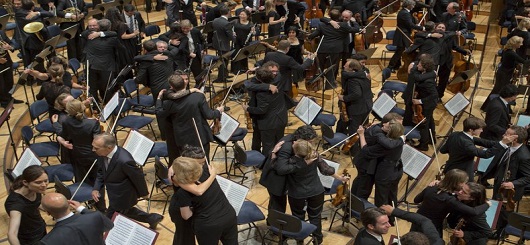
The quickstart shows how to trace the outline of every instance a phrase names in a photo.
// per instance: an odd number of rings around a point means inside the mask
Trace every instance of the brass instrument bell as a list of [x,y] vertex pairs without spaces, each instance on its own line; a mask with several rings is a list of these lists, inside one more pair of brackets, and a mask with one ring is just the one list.
[[44,24],[40,22],[32,22],[27,24],[23,27],[23,30],[28,33],[37,33],[44,28]]

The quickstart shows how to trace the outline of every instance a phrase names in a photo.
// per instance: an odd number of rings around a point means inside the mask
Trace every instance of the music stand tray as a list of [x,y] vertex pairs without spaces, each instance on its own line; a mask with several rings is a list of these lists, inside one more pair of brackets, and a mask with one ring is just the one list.
[[233,62],[239,61],[257,53],[264,51],[267,48],[262,43],[258,42],[257,43],[251,44],[240,49],[239,50],[233,58],[232,61]]
[[58,43],[62,43],[75,37],[76,34],[78,30],[79,24],[76,24],[63,30],[60,36]]
[[59,35],[55,36],[49,39],[45,42],[45,46],[50,46],[54,48],[56,47],[59,42],[59,40],[61,36],[62,35]]
[[209,22],[208,22],[204,25],[195,27],[199,30],[202,30],[203,33],[208,33],[213,32],[213,22],[211,21]]
[[473,68],[475,69],[468,70],[460,73],[452,80],[447,84],[449,85],[456,84],[464,82],[467,80],[471,79],[477,72],[478,74],[478,70],[477,68]]

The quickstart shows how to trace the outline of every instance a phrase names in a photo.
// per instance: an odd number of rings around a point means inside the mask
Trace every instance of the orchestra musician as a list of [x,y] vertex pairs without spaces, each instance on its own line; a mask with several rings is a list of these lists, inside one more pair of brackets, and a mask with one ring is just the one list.
[[14,99],[10,93],[9,93],[13,87],[14,83],[13,71],[12,68],[13,62],[8,51],[14,52],[14,43],[7,36],[4,31],[0,30],[0,41],[3,41],[0,44],[0,106],[5,108],[12,99],[15,104],[25,103],[22,100]]
[[[453,236],[463,239],[466,244],[481,245],[486,245],[488,241],[488,237],[492,235],[492,231],[490,226],[487,222],[485,212],[475,216],[462,215],[457,212],[452,212],[447,219],[450,226],[454,227],[462,217],[465,221],[464,225],[461,229],[453,230]],[[475,207],[480,205],[486,203],[486,189],[480,184],[473,182],[468,182],[462,186],[462,190],[457,193],[457,199],[471,207]]]
[[88,10],[84,0],[59,0],[56,10],[57,12],[57,16],[66,19],[60,24],[60,28],[64,30],[77,24],[78,25],[77,30],[73,37],[67,41],[67,53],[69,58],[76,58],[81,61],[83,57],[82,54],[83,49],[80,35],[84,29],[84,18],[87,14]]
[[[317,53],[317,58],[321,72],[334,64],[338,64],[341,56],[345,49],[345,45],[350,33],[354,33],[359,32],[359,25],[350,26],[348,23],[340,21],[341,13],[338,9],[333,9],[329,11],[330,19],[329,23],[326,21],[319,23],[315,31],[312,32],[308,37],[309,40],[319,37],[323,39],[320,43],[320,46]],[[326,74],[327,81],[326,84],[326,89],[335,88],[337,85],[335,80],[339,69],[336,68]]]
[[243,0],[242,2],[243,8],[252,13],[252,12],[261,11],[265,10],[265,0]]
[[433,22],[437,23],[442,21],[442,16],[447,10],[448,4],[452,1],[450,0],[430,0],[435,3],[434,4],[433,9],[434,15],[430,15],[429,17]]
[[361,214],[361,221],[363,225],[363,228],[361,228],[355,238],[354,245],[380,245],[385,243],[383,239],[383,235],[387,234],[391,226],[389,222],[389,218],[384,210],[380,208],[369,208],[364,210]]
[[[150,88],[154,100],[156,100],[158,94],[161,90],[170,88],[167,80],[173,73],[173,62],[174,52],[179,50],[174,48],[171,52],[164,51],[160,52],[157,48],[157,44],[152,40],[146,40],[143,44],[144,55],[138,56],[135,57],[135,61],[138,62],[136,73],[134,80],[137,84],[142,84]],[[153,58],[160,53],[164,59],[160,60]],[[163,46],[162,43],[159,45]],[[165,41],[158,41],[161,42]]]
[[195,8],[193,4],[195,2],[197,2],[199,7],[204,8],[207,6],[206,3],[201,0],[172,0],[167,6],[166,12],[167,14],[169,23],[173,23],[174,21],[188,19],[194,26],[198,26],[197,18],[195,12]]
[[[238,53],[240,49],[247,45],[250,40],[246,37],[250,37],[256,33],[256,30],[254,24],[250,19],[251,12],[243,8],[239,13],[238,18],[232,21],[231,23],[234,29],[234,33],[235,37],[234,42],[234,49],[233,58]],[[248,69],[248,58],[245,58],[238,61],[231,61],[231,70],[234,75],[240,71],[245,73]]]
[[310,141],[316,139],[317,135],[315,131],[311,126],[307,125],[297,128],[293,134],[289,134],[283,137],[279,142],[284,142],[279,150],[273,152],[277,156],[274,162],[269,158],[265,161],[259,182],[262,186],[266,187],[269,194],[269,199],[268,210],[275,210],[284,213],[286,212],[287,200],[286,177],[285,175],[281,175],[277,172],[277,168],[289,164],[291,157],[294,156],[293,147],[293,143],[299,139]]
[[[213,141],[213,134],[206,120],[209,119],[220,118],[225,106],[220,106],[214,110],[210,109],[207,102],[204,94],[200,93],[191,93],[179,99],[166,99],[162,100],[165,90],[161,90],[156,101],[156,109],[157,117],[164,121],[165,130],[161,131],[166,133],[166,138],[168,145],[168,151],[170,160],[174,160],[181,155],[182,148],[187,144],[193,146],[201,146],[201,145],[196,135],[189,132],[195,132],[195,127],[192,122],[192,118],[195,119],[197,129],[207,157],[210,151],[210,142]],[[180,75],[171,75],[168,80],[171,88],[175,92],[185,91],[188,81],[183,79]]]
[[452,32],[456,32],[456,35],[459,36],[467,32],[467,25],[466,16],[462,16],[464,15],[460,12],[457,12],[461,9],[460,8],[459,4],[455,2],[450,2],[447,6],[446,12],[442,14],[441,22],[443,22],[446,26],[446,31]]
[[[112,23],[110,29],[118,34],[117,39],[119,44],[122,48],[122,52],[118,52],[117,59],[118,67],[117,71],[129,64],[133,64],[134,58],[137,54],[137,49],[138,39],[140,36],[140,30],[136,29],[132,30],[127,25],[122,14],[121,14],[119,8],[113,7],[105,11],[105,18],[109,20]],[[132,78],[132,72],[126,76],[128,78]]]
[[[294,58],[299,64],[303,64],[304,60],[304,55],[309,55],[310,53],[309,51],[305,50],[304,45],[304,40],[300,38],[301,33],[299,29],[295,26],[290,26],[287,31],[287,39],[290,44],[290,48],[286,54]],[[304,77],[304,71],[296,70],[292,72],[292,81],[296,84],[301,81]]]
[[125,23],[128,27],[129,32],[139,31],[139,35],[137,37],[136,44],[138,45],[135,45],[136,50],[135,55],[140,53],[141,51],[141,39],[145,38],[145,25],[146,25],[144,20],[140,13],[136,11],[135,7],[131,4],[125,4],[123,7],[123,12],[122,16]]
[[[335,172],[335,169],[331,167],[319,156],[311,142],[302,139],[298,139],[292,143],[292,148],[294,155],[289,160],[288,164],[280,164],[276,169],[277,173],[281,175],[287,175],[287,179],[286,184],[288,193],[289,203],[292,214],[301,220],[305,220],[306,212],[310,223],[318,228],[312,233],[315,240],[315,244],[322,244],[323,240],[321,217],[324,200],[324,188],[317,173],[319,172],[323,175],[332,176],[336,179],[342,181],[343,183],[348,181],[350,177],[341,176]],[[272,162],[277,159],[277,153],[285,142],[279,141],[271,153]]]
[[265,11],[266,15],[268,18],[268,35],[269,37],[273,37],[281,34],[281,29],[288,17],[284,16],[280,16],[276,10],[276,6],[274,2],[276,0],[266,0],[265,3]]
[[276,12],[281,16],[287,17],[283,26],[285,34],[287,34],[286,30],[291,26],[297,26],[301,27],[305,12],[305,8],[300,2],[292,0],[274,0],[276,7]]
[[[342,61],[342,66],[343,68],[347,61],[347,59],[351,58],[351,57],[354,52],[355,42],[354,33],[349,33],[347,38],[344,39],[344,46],[341,59]],[[358,28],[359,24],[357,23],[353,17],[353,13],[349,10],[348,11],[347,9],[341,12],[342,21],[347,23],[350,27]]]
[[518,93],[518,87],[512,84],[508,84],[503,88],[501,89],[498,97],[490,99],[490,101],[487,106],[485,110],[486,114],[485,118],[486,126],[480,136],[480,137],[484,139],[497,140],[503,139],[502,138],[511,123],[511,118],[509,104],[513,102],[517,99]]
[[189,55],[186,64],[188,64],[188,69],[190,69],[196,79],[202,71],[202,56],[206,53],[207,49],[205,41],[201,31],[194,27],[190,21],[185,19],[180,22],[181,28],[182,33],[187,37],[188,41],[189,51]]
[[413,28],[414,30],[425,31],[424,27],[416,24],[411,11],[414,7],[416,3],[414,0],[404,0],[402,4],[403,9],[399,11],[397,17],[397,29],[394,36],[393,40],[393,44],[397,46],[397,49],[389,62],[388,68],[392,70],[393,72],[398,70],[401,65],[401,57],[403,52],[406,48],[410,46],[411,42],[410,38]]
[[440,53],[441,51],[440,46],[440,41],[444,35],[435,31],[435,23],[431,21],[427,21],[424,26],[425,30],[424,32],[417,32],[414,36],[414,40],[413,44],[405,49],[404,53],[411,53],[417,51],[418,57],[424,54],[430,54],[433,59],[435,66],[439,65],[440,59]]
[[346,105],[348,119],[347,123],[343,121],[342,116],[337,124],[337,132],[347,133],[351,135],[355,133],[360,125],[363,125],[369,113],[371,112],[373,103],[373,94],[371,88],[371,82],[367,77],[360,62],[356,60],[349,59],[345,65],[341,75],[343,95],[338,95],[339,101],[343,101]]
[[139,197],[147,197],[148,191],[143,170],[138,166],[130,153],[122,147],[118,146],[114,135],[107,133],[103,133],[94,136],[92,144],[93,150],[98,156],[98,171],[96,181],[92,193],[92,197],[97,203],[105,194],[98,191],[105,187],[109,201],[109,205],[106,215],[110,219],[117,212],[127,217],[137,221],[149,224],[149,228],[155,230],[162,220],[164,216],[154,213],[147,213],[135,207]]
[[49,67],[47,73],[41,73],[35,70],[31,69],[27,69],[23,72],[31,75],[40,80],[45,80],[42,84],[41,88],[39,92],[36,96],[37,100],[45,99],[48,104],[49,108],[48,112],[50,116],[60,113],[54,108],[55,100],[61,93],[70,93],[71,88],[63,84],[62,78],[63,80],[64,69],[61,64],[54,64]]
[[[89,77],[90,85],[89,92],[94,97],[95,101],[99,103],[101,99],[105,102],[109,101],[114,91],[107,91],[108,81],[110,81],[118,69],[117,62],[118,52],[121,51],[120,44],[116,36],[116,32],[112,31],[109,34],[111,23],[108,19],[104,19],[98,20],[92,19],[88,21],[90,29],[82,33],[83,37],[88,39],[85,48],[86,58],[89,62]],[[105,95],[109,93],[109,97]]]
[[[414,114],[413,107],[418,105],[422,107],[422,114],[427,119],[418,127],[421,136],[419,144],[415,148],[422,151],[426,151],[429,149],[428,144],[432,142],[429,129],[431,130],[433,135],[435,134],[435,128],[433,116],[433,113],[438,101],[438,94],[436,90],[436,74],[434,71],[434,62],[431,56],[427,54],[425,54],[419,57],[419,62],[413,63],[410,64],[409,69],[408,83],[405,91],[402,96],[406,104],[405,117],[405,125],[412,125],[412,118]],[[418,95],[414,96],[415,92]]]
[[[285,127],[287,126],[288,116],[287,114],[288,110],[286,103],[286,94],[282,93],[274,93],[267,91],[252,92],[253,98],[249,99],[256,102],[251,105],[243,105],[243,109],[249,113],[253,119],[253,125],[258,126],[253,130],[259,130],[262,149],[261,150],[262,154],[267,155],[273,150],[274,144],[278,142],[284,135]],[[262,67],[256,70],[256,77],[255,82],[267,84],[273,83],[276,74],[272,73],[270,69]]]
[[[375,174],[377,165],[374,162],[370,163],[362,151],[354,158],[354,163],[358,173],[353,182],[351,188],[351,193],[360,198],[367,199],[370,197],[374,184]],[[391,112],[382,117],[381,123],[373,125],[364,131],[364,136],[368,147],[378,144],[384,146],[385,148],[390,149],[403,145],[403,141],[401,139],[395,140],[389,138],[384,135],[388,133],[390,123],[400,123],[404,119],[399,114]]]
[[[511,138],[504,136],[500,142],[496,141],[478,138],[483,129],[486,125],[485,121],[476,117],[468,117],[463,122],[463,132],[454,132],[450,134],[447,140],[440,150],[440,153],[449,154],[449,157],[445,165],[444,172],[445,173],[452,169],[459,169],[466,172],[468,174],[469,180],[474,180],[474,169],[475,157],[483,158],[485,159],[493,156],[507,147],[506,145],[513,141],[513,137]],[[488,150],[476,148],[476,145],[485,147]]]
[[228,20],[230,13],[229,6],[223,5],[220,10],[221,17],[214,19],[212,25],[214,32],[213,34],[212,45],[215,50],[217,50],[218,56],[220,56],[220,59],[224,59],[223,63],[218,69],[218,78],[213,82],[225,82],[228,76],[228,72],[227,67],[228,59],[223,58],[222,55],[223,55],[231,50],[231,44],[235,39],[233,30],[233,26]]
[[[500,200],[499,199],[501,195],[500,193],[502,189],[514,189],[515,191],[514,195],[512,198],[515,205],[523,196],[525,187],[530,183],[530,152],[526,145],[528,134],[526,128],[519,126],[512,126],[507,129],[505,134],[506,136],[517,135],[517,140],[513,141],[509,148],[506,150],[498,153],[494,158],[483,175],[482,180],[494,178],[493,194],[492,199]],[[507,224],[507,220],[508,216],[511,211],[506,210],[506,206],[502,207],[496,227],[497,230],[496,235],[498,236],[500,232]],[[506,174],[508,170],[510,174]],[[506,199],[500,199],[506,201]]]

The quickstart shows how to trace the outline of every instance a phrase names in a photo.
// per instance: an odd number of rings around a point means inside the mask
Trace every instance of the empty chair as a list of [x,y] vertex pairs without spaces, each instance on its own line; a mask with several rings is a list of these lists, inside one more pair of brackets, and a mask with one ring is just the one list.
[[397,94],[402,93],[405,91],[407,84],[401,81],[397,80],[388,80],[388,79],[391,75],[391,69],[385,67],[382,71],[382,80],[383,84],[381,90],[391,90],[393,93],[393,98],[395,99],[397,95]]
[[[263,240],[263,237],[261,233],[259,228],[256,226],[256,222],[263,220],[265,220],[265,217],[263,213],[257,206],[254,202],[247,200],[245,200],[237,216],[237,221],[238,225],[248,225],[248,228],[242,229],[243,230],[238,230],[238,232],[249,230],[249,236],[250,234],[250,229],[255,228],[258,235],[261,240]],[[247,239],[248,241],[248,236]]]
[[145,28],[145,35],[151,39],[153,39],[154,34],[155,35],[158,35],[161,31],[159,26],[155,25],[147,25]]
[[[162,215],[165,213],[167,205],[171,196],[171,193],[167,192],[167,189],[172,189],[173,185],[171,180],[168,177],[168,168],[160,160],[159,156],[155,156],[155,176],[150,193],[148,200],[148,205],[147,212],[150,212],[151,202],[155,201],[156,202],[164,202],[164,207]],[[155,186],[166,196],[166,200],[153,200],[152,198],[154,191]]]
[[[252,172],[257,173],[257,167],[261,166],[265,160],[265,156],[261,152],[254,150],[246,151],[242,148],[235,141],[234,146],[234,158],[228,172],[228,176],[236,176],[235,172],[237,168],[242,174],[242,175],[238,177],[242,177],[241,184],[243,184],[244,180],[248,178],[245,174]],[[250,170],[246,171],[243,170],[242,167],[252,168]],[[234,174],[231,174],[230,173],[233,167]]]
[[[93,200],[92,195],[92,191],[93,187],[86,183],[82,183],[80,186],[80,182],[69,185],[65,185],[63,182],[62,183],[56,175],[54,180],[56,192],[59,193],[63,194],[68,200],[72,199],[72,200],[80,202],[86,202],[92,200]],[[75,197],[74,195],[75,192]]]
[[315,118],[310,124],[310,125],[317,126],[322,124],[322,123],[326,125],[331,127],[335,125],[337,119],[336,118],[333,114],[327,114],[320,112]]
[[165,141],[158,141],[154,143],[153,147],[150,152],[148,156],[148,158],[152,158],[157,156],[159,157],[163,157],[166,161],[167,162],[168,153],[167,144]]
[[[130,103],[134,106],[138,106],[149,107],[154,106],[155,101],[152,95],[141,95],[138,90],[137,85],[134,80],[135,79],[129,79],[124,82],[123,87],[125,91],[126,96],[129,98]],[[132,95],[136,90],[136,96],[133,97]]]
[[[38,100],[31,104],[29,110],[30,116],[32,123],[35,128],[41,135],[46,136],[51,140],[53,135],[55,134],[55,130],[52,124],[51,120],[47,119],[45,116],[49,109],[48,103],[44,100]],[[37,122],[37,124],[34,123],[35,119]]]
[[60,164],[48,166],[44,167],[49,178],[49,182],[54,182],[56,177],[62,182],[67,181],[73,181],[74,177],[73,167],[72,164],[64,163],[65,164]]
[[[342,133],[334,133],[331,127],[323,123],[321,125],[321,130],[322,138],[329,146],[330,147],[337,145],[337,147],[344,144],[347,141],[344,141],[348,136]],[[332,151],[331,159],[333,159],[334,154]],[[317,150],[320,144],[320,142],[318,146],[317,144]]]
[[[508,224],[503,230],[497,241],[498,245],[502,240],[502,243],[507,242],[514,244],[526,244],[525,241],[530,239],[530,216],[519,213],[514,212],[509,214],[508,219]],[[514,236],[518,238],[517,242],[512,242],[508,240],[508,235]]]
[[21,130],[23,140],[26,146],[30,148],[38,157],[46,157],[45,161],[49,166],[48,158],[52,156],[55,156],[59,161],[60,163],[59,152],[59,143],[55,142],[45,142],[35,143],[31,144],[31,140],[33,139],[33,132],[32,128],[28,126],[24,126]]
[[[120,102],[113,114],[118,116],[118,120],[116,124],[117,126],[115,130],[118,131],[125,131],[125,128],[138,130],[142,128],[147,126],[148,129],[150,129],[156,141],[157,137],[151,124],[154,119],[150,117],[134,115],[126,115],[131,108],[131,104],[128,99],[120,98]],[[118,114],[119,111],[122,105],[124,103],[122,111]]]
[[386,32],[386,39],[390,41],[392,43],[385,45],[385,49],[382,54],[383,66],[385,65],[386,61],[386,57],[387,53],[391,53],[396,51],[397,50],[397,46],[393,44],[393,38],[395,34],[395,30],[391,30]]
[[[351,222],[349,219],[354,218],[359,221],[360,219],[360,215],[364,210],[368,208],[374,207],[376,206],[364,199],[362,199],[354,195],[350,194],[349,198],[340,206],[335,210],[328,230],[331,230],[332,226],[335,221],[335,217],[338,215],[342,217],[342,227],[346,221],[348,222],[358,229],[360,228],[355,225],[355,223]],[[350,210],[348,210],[348,204],[351,200],[350,206]],[[342,210],[342,214],[338,213]],[[348,211],[350,212],[348,215]]]
[[[270,210],[267,218],[267,222],[270,226],[269,227],[269,231],[279,235],[281,242],[288,239],[293,239],[298,241],[302,241],[309,237],[317,228],[315,225],[305,222],[297,218],[297,217],[274,210]],[[310,241],[311,243],[314,239],[312,236]]]

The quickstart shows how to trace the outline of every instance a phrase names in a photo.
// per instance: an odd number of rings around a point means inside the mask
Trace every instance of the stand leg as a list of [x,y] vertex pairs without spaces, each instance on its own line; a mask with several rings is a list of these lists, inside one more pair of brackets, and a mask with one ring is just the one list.
[[11,146],[13,149],[16,161],[18,162],[19,159],[18,156],[16,149],[16,145],[15,145],[13,137],[11,128],[9,122],[10,117],[9,116],[6,120],[7,125],[10,139],[11,143]]

